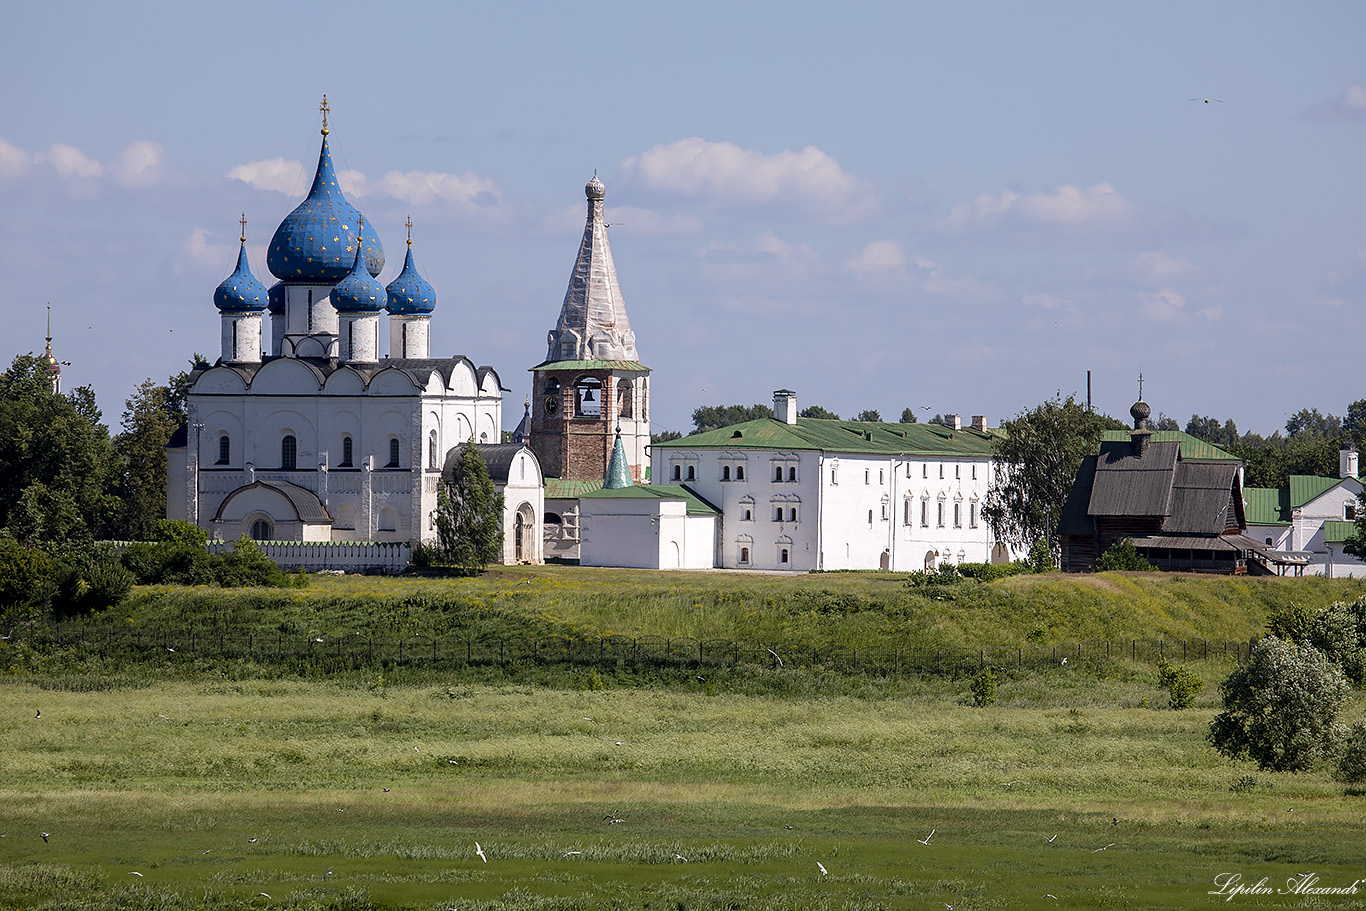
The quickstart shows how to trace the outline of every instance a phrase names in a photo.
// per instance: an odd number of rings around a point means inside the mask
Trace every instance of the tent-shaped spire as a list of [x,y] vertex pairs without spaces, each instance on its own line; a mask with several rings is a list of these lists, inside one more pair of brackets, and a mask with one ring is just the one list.
[[633,486],[628,464],[621,437],[621,431],[619,425],[616,430],[613,449],[604,479],[603,489],[619,489]]
[[634,334],[630,328],[608,240],[603,211],[605,187],[595,175],[585,187],[588,204],[586,227],[557,324],[549,334],[547,361],[617,360],[638,361]]

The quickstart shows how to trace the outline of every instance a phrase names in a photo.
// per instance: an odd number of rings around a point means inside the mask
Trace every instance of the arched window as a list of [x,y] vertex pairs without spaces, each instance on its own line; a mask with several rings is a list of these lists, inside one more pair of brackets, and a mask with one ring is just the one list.
[[790,507],[789,512],[789,521],[794,523],[797,522],[797,507]]
[[775,466],[774,481],[776,482],[780,482],[783,480],[782,467],[780,466]]
[[736,480],[744,480],[744,466],[736,466]]
[[873,510],[868,510],[867,519],[869,525],[872,526],[874,519]]
[[633,391],[631,383],[627,380],[622,380],[618,382],[617,391],[617,409],[619,416],[629,418],[633,416]]
[[391,437],[389,441],[389,460],[386,467],[391,468],[399,467],[400,446],[399,441],[396,437]]
[[788,482],[795,482],[797,479],[797,470],[795,466],[790,466],[788,469]]
[[783,510],[781,506],[776,506],[774,516],[774,522],[783,522]]
[[731,473],[730,466],[723,466],[722,473],[722,480],[727,481],[731,480]]
[[678,464],[673,464],[673,471],[672,480],[681,480],[681,466]]
[[740,547],[740,553],[739,562],[742,564],[748,564],[750,561],[749,548],[744,546]]
[[283,438],[281,444],[281,468],[284,470],[295,470],[297,463],[297,442],[295,436],[286,434]]
[[575,382],[575,417],[596,418],[601,415],[601,406],[602,386],[601,381],[593,377],[585,377]]
[[251,524],[250,536],[253,540],[262,541],[267,541],[272,540],[273,534],[273,527],[270,521],[266,519],[257,519]]
[[216,464],[223,465],[229,464],[230,460],[230,440],[228,434],[222,434],[219,438],[219,452]]
[[789,549],[785,547],[780,549],[779,559],[779,563],[786,566],[789,562]]
[[746,508],[743,513],[743,520],[748,521],[752,521],[752,509]]
[[353,440],[351,436],[347,435],[342,437],[342,458],[339,467],[344,467],[346,468],[353,467]]
[[428,451],[428,465],[429,469],[435,469],[439,467],[437,461],[437,433],[434,429],[429,432]]
[[687,481],[695,481],[695,466],[689,464],[687,471]]

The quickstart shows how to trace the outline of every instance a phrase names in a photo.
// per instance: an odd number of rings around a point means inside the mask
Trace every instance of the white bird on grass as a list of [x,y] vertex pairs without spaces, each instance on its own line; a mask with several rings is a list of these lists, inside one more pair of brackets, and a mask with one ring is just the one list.
[[572,850],[564,853],[559,859],[563,860],[570,856],[582,855],[582,851]]
[[688,862],[687,858],[678,853],[674,853],[674,858],[683,862]]
[[828,875],[828,871],[821,862],[817,861],[816,864],[820,872],[823,877]]
[[932,829],[930,833],[923,839],[917,839],[917,841],[923,845],[928,846],[930,845],[930,841],[934,834],[936,830]]
[[488,862],[484,851],[478,842],[476,840],[476,853],[481,859],[484,863]]

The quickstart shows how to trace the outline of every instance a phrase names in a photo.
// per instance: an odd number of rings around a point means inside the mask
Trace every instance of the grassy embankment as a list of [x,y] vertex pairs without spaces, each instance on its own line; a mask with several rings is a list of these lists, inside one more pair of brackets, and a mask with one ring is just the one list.
[[[1330,886],[1361,878],[1362,801],[1321,772],[1276,776],[1222,760],[1203,741],[1224,666],[1197,663],[1208,684],[1193,710],[1169,711],[1147,665],[1099,661],[1003,676],[998,706],[971,707],[964,678],[930,676],[839,682],[811,669],[756,667],[700,682],[690,675],[648,680],[572,666],[486,670],[487,681],[399,666],[302,679],[270,668],[164,658],[111,672],[97,688],[79,683],[81,654],[21,657],[5,642],[0,664],[12,667],[0,704],[0,906],[183,909],[206,907],[549,909],[863,908],[1206,907],[1221,871],[1282,886],[1289,875],[1313,869]],[[826,637],[862,644],[888,634],[970,646],[977,637],[1065,640],[1152,635],[1241,639],[1260,630],[1267,610],[1292,599],[1312,605],[1358,595],[1362,584],[1115,576],[1005,580],[942,602],[903,592],[893,577],[839,575],[793,578],[686,576],[547,569],[460,582],[331,578],[283,595],[141,591],[116,622],[167,625],[215,622],[281,624],[329,635],[450,624],[464,610],[484,623],[790,642]],[[1234,903],[1302,908],[1304,898],[1276,895]],[[1319,899],[1324,908],[1363,907],[1360,896]]]

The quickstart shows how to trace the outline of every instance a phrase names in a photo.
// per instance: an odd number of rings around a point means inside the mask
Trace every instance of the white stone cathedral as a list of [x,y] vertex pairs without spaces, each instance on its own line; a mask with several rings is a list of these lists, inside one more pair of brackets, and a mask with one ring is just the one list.
[[[408,251],[402,271],[385,287],[378,282],[385,256],[374,226],[341,193],[331,160],[324,99],[322,141],[315,177],[307,197],[279,224],[268,249],[267,265],[278,281],[269,290],[252,275],[246,252],[245,217],[237,268],[216,290],[213,300],[221,316],[221,355],[213,365],[195,368],[187,398],[188,425],[168,445],[168,518],[187,520],[228,541],[245,534],[258,540],[419,542],[433,540],[438,485],[456,448],[472,440],[481,445],[505,499],[505,562],[541,562],[542,478],[535,454],[520,444],[501,444],[503,390],[498,373],[463,356],[431,357],[428,328],[436,300],[434,289],[415,269],[409,220]],[[381,329],[387,312],[388,354],[381,357]],[[262,351],[269,313],[268,350]]]

